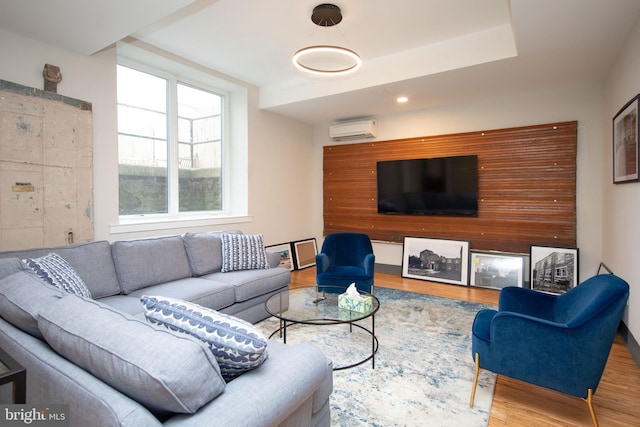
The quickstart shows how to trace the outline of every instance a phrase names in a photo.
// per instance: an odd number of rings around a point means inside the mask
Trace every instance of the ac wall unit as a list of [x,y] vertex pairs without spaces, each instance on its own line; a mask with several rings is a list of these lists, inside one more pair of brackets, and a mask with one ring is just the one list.
[[377,136],[377,121],[372,119],[364,120],[345,122],[340,123],[330,126],[329,130],[330,136],[333,140],[340,141],[356,139],[373,138]]

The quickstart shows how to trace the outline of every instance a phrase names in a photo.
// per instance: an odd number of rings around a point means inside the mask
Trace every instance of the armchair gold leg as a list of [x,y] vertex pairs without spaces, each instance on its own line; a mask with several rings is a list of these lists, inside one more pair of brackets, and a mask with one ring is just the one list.
[[470,401],[470,407],[473,408],[478,379],[480,367],[479,362],[479,355],[477,352],[475,355],[475,370],[474,379],[473,383],[471,396]]
[[588,394],[586,399],[582,399],[586,401],[589,408],[592,419],[594,426],[594,427],[598,427],[599,425],[596,417],[595,410],[594,410],[592,398],[593,398],[593,391],[592,389],[588,389]]

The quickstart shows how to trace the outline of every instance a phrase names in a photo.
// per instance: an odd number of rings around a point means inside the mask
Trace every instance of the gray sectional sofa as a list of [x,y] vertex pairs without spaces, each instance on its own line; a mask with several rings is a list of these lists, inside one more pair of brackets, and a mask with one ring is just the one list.
[[[225,383],[209,348],[196,338],[147,323],[140,298],[146,294],[188,301],[254,323],[268,317],[264,304],[268,297],[287,288],[290,280],[290,270],[277,267],[279,254],[267,254],[269,267],[225,271],[222,234],[242,234],[236,230],[112,242],[99,241],[64,247],[0,253],[0,347],[27,369],[27,403],[50,404],[69,404],[70,425],[75,426],[290,426],[326,426],[330,425],[329,398],[333,387],[331,362],[315,347],[308,345],[285,345],[276,341],[268,340],[268,358],[260,365]],[[41,257],[51,253],[57,253],[76,271],[90,292],[90,298],[71,295],[47,285],[34,284],[40,280],[21,260]],[[131,359],[140,358],[152,368],[134,366],[130,359],[122,369],[122,354],[132,354]],[[1,401],[5,404],[10,390],[4,385],[0,390]],[[107,359],[99,358],[94,352],[108,352]],[[141,377],[149,381],[141,391],[139,383],[145,384]],[[95,360],[106,360],[96,367]]]

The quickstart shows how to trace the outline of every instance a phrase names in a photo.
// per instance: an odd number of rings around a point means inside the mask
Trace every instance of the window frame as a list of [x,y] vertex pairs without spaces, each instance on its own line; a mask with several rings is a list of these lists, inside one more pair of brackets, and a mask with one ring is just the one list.
[[[202,81],[196,78],[187,77],[182,74],[166,70],[126,58],[118,57],[117,65],[133,69],[167,81],[167,213],[154,213],[122,215],[118,214],[120,227],[111,227],[113,232],[125,232],[175,228],[174,224],[182,227],[179,223],[189,224],[198,224],[207,219],[215,219],[214,223],[232,223],[249,221],[244,215],[238,216],[233,214],[230,208],[231,176],[232,168],[235,162],[230,158],[230,117],[231,113],[230,102],[231,95],[227,90]],[[221,163],[222,197],[220,210],[179,212],[179,177],[178,103],[177,94],[178,83],[220,96],[222,100],[221,111]],[[120,206],[120,201],[118,197],[118,211]],[[211,224],[211,220],[204,223]],[[120,159],[118,153],[118,164]]]

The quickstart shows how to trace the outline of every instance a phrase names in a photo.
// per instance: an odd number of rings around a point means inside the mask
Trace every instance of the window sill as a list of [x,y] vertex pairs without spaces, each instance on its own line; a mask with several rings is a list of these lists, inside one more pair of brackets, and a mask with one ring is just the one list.
[[119,224],[109,225],[110,234],[118,234],[149,231],[156,231],[186,228],[214,226],[252,222],[252,216],[222,216],[218,217],[210,216],[176,217],[168,218],[139,216],[130,218],[121,219]]

